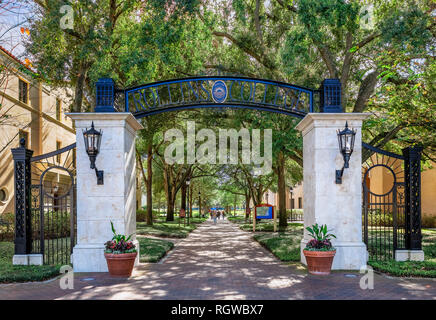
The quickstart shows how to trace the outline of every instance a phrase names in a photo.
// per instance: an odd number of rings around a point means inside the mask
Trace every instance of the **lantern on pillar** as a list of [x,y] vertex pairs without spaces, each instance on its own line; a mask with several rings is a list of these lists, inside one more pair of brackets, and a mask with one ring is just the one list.
[[97,185],[103,185],[103,171],[97,169],[95,165],[96,158],[99,153],[102,135],[102,131],[97,131],[94,127],[93,121],[90,130],[83,131],[84,141],[85,145],[85,149],[89,157],[90,161],[90,168],[95,170],[97,178]]
[[337,130],[339,149],[342,155],[344,160],[344,164],[342,170],[336,170],[336,184],[342,184],[342,179],[344,168],[349,168],[349,161],[354,148],[355,137],[357,130],[348,128],[348,124],[347,121],[344,130]]

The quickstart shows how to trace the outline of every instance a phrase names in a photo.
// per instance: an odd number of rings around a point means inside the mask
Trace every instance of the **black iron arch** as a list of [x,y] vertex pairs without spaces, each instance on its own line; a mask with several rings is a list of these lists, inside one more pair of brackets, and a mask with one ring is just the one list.
[[112,78],[100,78],[96,86],[97,100],[95,112],[111,112],[116,111],[114,106],[116,97],[122,96],[123,102],[118,104],[118,111],[131,112],[136,118],[140,118],[165,112],[198,108],[242,108],[280,113],[300,118],[311,112],[343,112],[340,99],[341,93],[340,81],[336,79],[325,79],[322,83],[320,89],[313,89],[277,81],[253,78],[226,76],[201,76],[155,82],[126,89],[116,89]]

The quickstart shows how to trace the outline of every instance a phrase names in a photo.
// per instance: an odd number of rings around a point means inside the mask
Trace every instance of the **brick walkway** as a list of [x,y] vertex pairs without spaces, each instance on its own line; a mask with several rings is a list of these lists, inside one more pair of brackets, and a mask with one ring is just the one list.
[[210,221],[205,222],[187,238],[179,242],[169,255],[157,264],[143,264],[135,269],[133,277],[127,280],[110,278],[106,273],[75,274],[74,290],[60,290],[58,279],[43,283],[12,284],[0,285],[0,299],[187,299],[260,299],[264,300],[279,299],[436,299],[436,281],[429,279],[398,279],[375,274],[374,283],[374,290],[363,290],[359,288],[360,274],[350,272],[335,272],[326,277],[307,275],[304,269],[282,263],[251,239],[251,234],[240,230],[237,226],[227,221],[220,220],[215,227]]

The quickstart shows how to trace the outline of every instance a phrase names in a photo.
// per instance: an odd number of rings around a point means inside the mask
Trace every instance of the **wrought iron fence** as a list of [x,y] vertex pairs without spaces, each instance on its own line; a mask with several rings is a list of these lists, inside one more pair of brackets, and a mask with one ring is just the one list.
[[72,250],[76,242],[76,180],[75,157],[75,144],[66,147],[53,152],[31,158],[31,174],[32,179],[31,192],[31,206],[30,210],[31,218],[31,229],[32,253],[42,253],[44,264],[69,264]]
[[302,209],[288,209],[287,212],[288,218],[291,222],[296,221],[304,221],[304,218]]
[[[362,220],[363,224],[363,237],[369,253],[369,260],[386,260],[395,259],[395,250],[408,249],[414,250],[418,247],[412,244],[408,239],[411,232],[408,221],[420,221],[421,217],[421,211],[413,208],[410,203],[408,203],[406,195],[408,191],[407,182],[414,178],[409,175],[405,169],[405,162],[410,161],[408,156],[400,155],[382,150],[363,143],[363,152],[364,162],[362,167],[363,183],[362,181],[363,193]],[[406,154],[412,148],[407,148],[402,152]],[[421,233],[420,228],[414,232]],[[420,200],[420,192],[418,197]]]

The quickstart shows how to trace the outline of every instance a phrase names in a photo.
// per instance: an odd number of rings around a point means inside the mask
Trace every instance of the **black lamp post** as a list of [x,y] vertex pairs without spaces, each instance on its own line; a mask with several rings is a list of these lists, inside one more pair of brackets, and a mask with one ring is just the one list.
[[289,187],[290,197],[290,205],[291,213],[292,213],[293,206],[292,203],[293,198],[292,200],[293,194],[293,187],[291,186]]
[[187,189],[187,201],[188,199],[187,204],[188,209],[187,212],[188,219],[187,221],[187,225],[189,225],[190,211],[190,201],[189,194],[190,178],[188,177],[186,181]]
[[344,164],[341,170],[336,170],[336,183],[341,185],[344,168],[349,168],[349,162],[354,146],[356,130],[348,128],[348,123],[346,122],[345,128],[341,131],[337,130],[339,149],[343,156],[344,160]]
[[198,192],[199,202],[199,218],[201,218],[201,191]]
[[83,132],[84,139],[85,145],[85,149],[89,157],[91,163],[90,168],[95,170],[97,178],[97,185],[104,185],[103,175],[103,171],[97,170],[95,164],[96,158],[99,152],[101,141],[102,133],[101,129],[100,131],[95,130],[93,122],[92,123],[91,128]]

